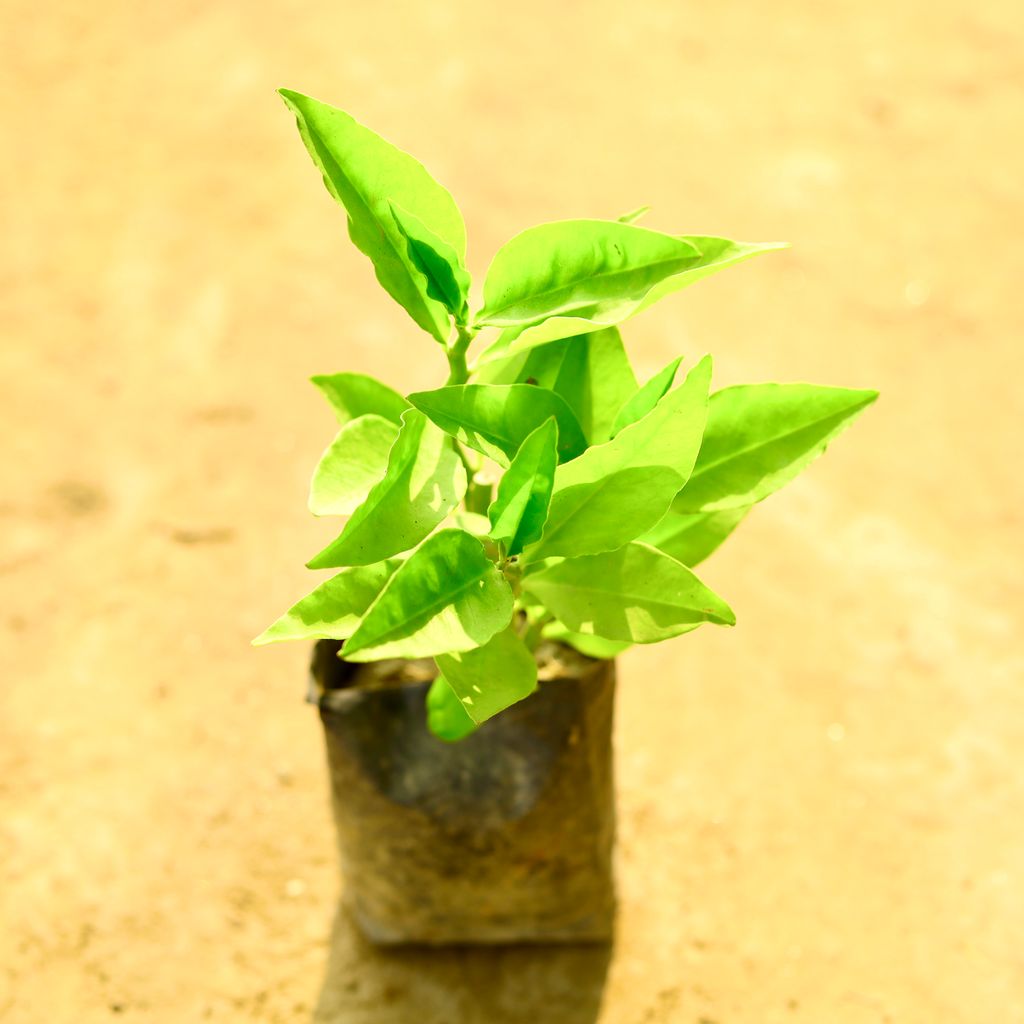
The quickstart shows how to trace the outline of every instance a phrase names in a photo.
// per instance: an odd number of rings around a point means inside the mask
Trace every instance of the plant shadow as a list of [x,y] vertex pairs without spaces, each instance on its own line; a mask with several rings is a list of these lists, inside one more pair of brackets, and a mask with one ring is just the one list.
[[598,1017],[612,949],[611,944],[577,945],[446,947],[379,947],[367,942],[345,910],[339,907],[333,923],[326,974],[313,1019],[314,1024],[594,1024]]

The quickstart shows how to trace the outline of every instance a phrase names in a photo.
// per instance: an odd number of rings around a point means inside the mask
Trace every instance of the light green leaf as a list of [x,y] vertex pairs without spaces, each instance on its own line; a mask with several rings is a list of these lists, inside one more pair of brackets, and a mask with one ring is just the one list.
[[337,538],[307,564],[309,568],[319,569],[343,565],[366,565],[407,550],[420,542],[443,520],[464,495],[467,483],[465,470],[448,437],[416,409],[409,409],[403,416],[399,435],[390,451],[385,475],[370,491],[365,500],[354,512]]
[[749,243],[710,236],[679,236],[700,251],[701,256],[682,272],[661,282],[652,289],[639,304],[633,313],[639,313],[663,298],[721,270],[757,255],[788,248],[789,242]]
[[318,463],[312,478],[308,504],[310,511],[317,516],[351,514],[366,498],[370,490],[385,474],[390,450],[398,436],[399,428],[395,423],[377,415],[369,414],[352,420],[343,426]]
[[849,425],[853,418],[876,399],[878,392],[798,384],[767,384],[730,387],[711,395],[706,432],[692,475],[673,504],[677,513],[732,509],[753,504],[779,489],[824,451],[830,441]]
[[528,435],[553,415],[558,423],[560,457],[563,461],[577,457],[586,447],[586,440],[579,424],[563,399],[547,389],[526,384],[504,385],[483,385],[470,384],[448,386],[432,391],[415,393],[408,396],[410,402],[447,433],[506,467]]
[[707,621],[733,626],[736,619],[727,604],[709,589],[685,566],[648,545],[633,542],[615,551],[567,559],[523,579],[523,587],[535,595],[570,630],[611,640],[652,643],[686,632]]
[[635,209],[617,218],[620,223],[631,224],[635,223],[648,213],[651,208],[648,204]]
[[648,413],[671,387],[682,358],[678,357],[668,364],[663,370],[656,374],[620,406],[612,426],[611,437],[616,434],[625,427],[639,420]]
[[437,676],[429,689],[426,697],[427,723],[429,729],[436,737],[446,742],[456,742],[464,738],[476,730],[477,726],[452,688],[442,676]]
[[539,225],[513,237],[495,256],[484,282],[484,308],[476,318],[477,326],[528,326],[556,316],[579,317],[608,326],[626,318],[656,284],[686,268],[700,254],[694,245],[676,237],[614,221],[578,220]]
[[480,724],[533,692],[537,683],[537,666],[534,658],[514,629],[510,627],[492,637],[485,645],[462,653],[438,655],[435,660],[439,670],[475,723]]
[[311,378],[312,383],[324,394],[342,425],[365,415],[374,414],[398,424],[404,411],[410,408],[409,403],[398,393],[370,376],[358,373],[343,372],[329,375],[317,375]]
[[548,517],[541,540],[524,552],[527,562],[558,555],[573,556],[615,549],[645,532],[662,518],[690,473],[701,441],[707,411],[711,364],[710,357],[705,357],[690,373],[682,385],[664,396],[644,418],[625,428],[611,441],[588,449],[581,457],[558,468]]
[[432,232],[421,220],[392,202],[390,208],[399,229],[407,241],[409,256],[427,280],[428,296],[443,303],[459,324],[465,324],[468,313],[467,301],[471,281],[460,254],[451,246]]
[[542,636],[547,639],[569,645],[583,655],[600,660],[611,660],[632,646],[632,642],[626,641],[607,640],[601,637],[573,632],[558,621],[552,621],[543,627]]
[[707,236],[681,236],[680,240],[696,246],[702,251],[677,273],[654,285],[643,298],[635,302],[627,302],[610,310],[575,311],[570,315],[562,314],[531,325],[516,324],[506,328],[495,342],[478,357],[475,364],[478,369],[489,361],[557,340],[618,324],[644,310],[660,299],[720,270],[760,253],[786,248],[788,243],[745,243]]
[[401,563],[400,559],[391,559],[371,565],[348,568],[322,583],[297,603],[252,642],[257,646],[285,640],[346,639],[354,632],[361,618]]
[[479,647],[508,625],[513,612],[513,596],[507,583],[486,555],[479,540],[458,529],[445,529],[427,538],[393,575],[346,644],[344,654],[346,660],[361,662],[390,658],[417,658],[464,651]]
[[589,443],[597,444],[609,439],[615,411],[635,392],[637,383],[617,329],[611,328],[538,347],[482,365],[479,373],[474,373],[474,382],[502,384],[535,383],[560,395],[573,411]]
[[413,215],[464,259],[465,250],[465,229],[462,216],[450,194],[436,182],[419,162],[380,137],[340,110],[291,90],[280,90],[283,100],[295,115],[302,139],[329,192],[347,210],[350,236],[354,244],[373,261],[378,281],[410,314],[417,324],[444,344],[450,330],[449,315],[443,304],[429,295],[427,279],[409,254],[408,241],[399,228],[388,205],[390,200]]
[[539,539],[548,510],[557,462],[557,422],[552,416],[526,438],[499,484],[497,495],[487,511],[491,526],[490,536],[494,541],[504,543],[508,556],[518,555],[526,545]]
[[662,551],[687,566],[694,567],[712,554],[735,529],[751,509],[746,507],[707,513],[678,513],[673,505],[663,519],[639,539]]

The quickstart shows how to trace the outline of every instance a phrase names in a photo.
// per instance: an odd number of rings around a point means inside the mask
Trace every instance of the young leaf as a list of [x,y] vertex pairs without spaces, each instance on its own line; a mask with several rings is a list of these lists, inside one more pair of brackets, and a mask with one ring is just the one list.
[[418,161],[389,143],[340,110],[291,90],[280,90],[283,100],[295,115],[300,135],[330,194],[347,210],[350,239],[374,264],[378,281],[410,314],[415,322],[444,344],[450,331],[449,315],[443,304],[429,294],[427,279],[410,255],[407,239],[398,226],[388,205],[390,200],[412,214],[463,259],[465,251],[465,229],[462,217],[451,195],[435,181]]
[[683,384],[663,397],[645,417],[622,430],[612,441],[590,448],[579,458],[558,468],[548,517],[541,540],[523,553],[529,562],[558,555],[571,556],[614,550],[648,530],[662,518],[690,473],[701,442],[707,411],[711,361],[706,356],[690,373]]
[[446,742],[455,742],[464,738],[476,730],[477,726],[452,688],[442,676],[437,676],[429,689],[426,697],[427,723],[429,729],[436,737]]
[[634,542],[614,551],[567,559],[523,579],[523,587],[535,595],[570,630],[614,640],[642,643],[653,643],[688,631],[705,621],[728,625],[735,624],[735,617],[726,603],[703,584],[687,567],[648,545]]
[[368,414],[378,415],[398,425],[403,412],[410,408],[409,403],[399,394],[389,387],[369,376],[357,373],[343,372],[329,375],[317,375],[311,378],[312,383],[324,394],[342,425]]
[[649,212],[651,208],[648,204],[635,209],[617,218],[619,222],[627,224],[634,224]]
[[564,399],[577,418],[589,443],[598,444],[609,439],[615,411],[636,391],[637,383],[617,329],[610,328],[548,344],[482,365],[473,378],[476,383],[508,384],[530,382],[553,391]]
[[678,513],[733,509],[758,502],[787,483],[822,452],[853,418],[876,399],[878,392],[799,384],[769,384],[728,387],[711,396],[704,439],[691,477],[673,504]]
[[398,436],[399,428],[395,423],[377,415],[369,414],[352,420],[343,426],[318,463],[312,478],[308,504],[310,511],[317,516],[350,514],[364,501],[370,490],[385,474],[390,450]]
[[293,606],[251,643],[258,646],[285,640],[346,639],[354,632],[361,618],[401,563],[399,559],[391,559],[371,565],[348,568],[322,583]]
[[607,640],[601,637],[573,632],[556,620],[545,625],[542,630],[542,636],[546,639],[569,645],[583,655],[600,660],[609,660],[616,657],[633,645],[630,641]]
[[465,493],[467,482],[465,470],[448,437],[418,410],[410,409],[403,416],[398,437],[390,451],[385,475],[369,492],[362,504],[356,509],[338,537],[306,565],[316,569],[345,565],[363,565],[372,563],[407,550],[420,542],[442,521]]
[[480,724],[533,692],[537,683],[537,666],[534,658],[514,629],[510,627],[492,637],[485,645],[462,653],[438,655],[435,660],[439,670],[474,722]]
[[468,313],[468,293],[471,283],[469,275],[458,252],[435,234],[419,219],[394,203],[390,203],[391,212],[399,229],[407,242],[410,257],[427,280],[428,295],[444,304],[457,322],[465,324]]
[[498,251],[487,273],[484,286],[484,308],[475,319],[478,326],[526,326],[559,316],[579,317],[608,326],[625,319],[656,284],[688,267],[701,254],[695,246],[682,239],[615,221],[575,220],[541,225],[520,233]]
[[734,242],[727,239],[699,236],[680,236],[680,240],[695,245],[701,252],[678,272],[657,283],[639,300],[608,309],[581,311],[555,316],[541,322],[527,325],[519,324],[506,328],[495,342],[476,359],[477,367],[493,359],[519,352],[553,341],[620,323],[646,309],[660,299],[720,270],[760,253],[786,248],[786,243],[752,243]]
[[651,289],[633,313],[639,313],[663,298],[721,270],[760,254],[788,248],[790,244],[777,242],[761,243],[749,243],[709,236],[679,236],[695,247],[702,254],[689,268],[671,278],[661,282]]
[[663,519],[639,539],[662,551],[688,567],[694,567],[712,554],[735,529],[751,509],[746,507],[707,513],[678,513],[673,505]]
[[442,429],[463,443],[481,452],[506,468],[527,436],[553,415],[558,423],[560,458],[564,461],[574,458],[586,449],[586,441],[579,423],[563,399],[547,389],[526,384],[504,385],[473,385],[450,385],[433,391],[415,393],[408,396],[409,401]]
[[458,529],[445,529],[427,538],[393,575],[343,649],[346,660],[361,662],[390,658],[418,658],[465,651],[484,645],[509,623],[513,609],[513,596],[507,583],[486,555],[479,540]]
[[678,357],[668,364],[663,370],[656,374],[632,395],[619,409],[612,426],[611,437],[616,434],[625,427],[639,420],[648,413],[671,387],[683,357]]
[[525,545],[532,543],[540,537],[548,510],[557,462],[557,421],[551,417],[526,438],[499,484],[497,495],[487,511],[491,526],[490,536],[494,541],[504,543],[508,556],[518,555]]

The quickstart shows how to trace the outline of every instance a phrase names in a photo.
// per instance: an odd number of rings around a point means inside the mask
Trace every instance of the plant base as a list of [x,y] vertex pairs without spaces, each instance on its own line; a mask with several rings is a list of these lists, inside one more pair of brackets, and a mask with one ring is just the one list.
[[611,859],[614,834],[611,735],[615,674],[614,663],[590,660],[558,647],[559,660],[542,666],[539,689],[455,745],[442,742],[428,732],[425,720],[426,681],[373,679],[368,668],[338,659],[339,642],[319,641],[313,654],[311,699],[318,704],[324,728],[344,881],[344,898],[364,934],[375,943],[440,944],[608,941],[613,931],[614,903]]

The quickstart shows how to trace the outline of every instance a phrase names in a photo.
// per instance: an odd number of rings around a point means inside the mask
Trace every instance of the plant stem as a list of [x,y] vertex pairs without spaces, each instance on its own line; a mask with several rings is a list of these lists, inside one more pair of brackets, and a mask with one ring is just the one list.
[[466,326],[457,325],[457,335],[454,341],[445,348],[450,368],[447,386],[464,384],[468,379],[468,368],[466,358],[466,352],[477,331]]
[[527,625],[522,637],[524,643],[531,652],[535,650],[542,638],[542,632],[543,628],[548,622],[553,621],[553,617],[549,614],[543,614],[534,621],[527,620]]

